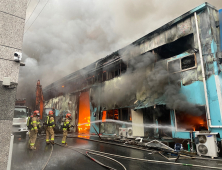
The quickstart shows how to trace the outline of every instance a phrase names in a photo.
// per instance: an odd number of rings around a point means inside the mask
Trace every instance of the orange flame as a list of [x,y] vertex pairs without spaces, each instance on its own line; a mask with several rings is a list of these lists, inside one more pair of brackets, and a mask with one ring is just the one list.
[[183,129],[196,131],[200,131],[202,129],[207,129],[207,126],[206,115],[204,114],[200,116],[195,116],[188,114],[184,113],[180,113],[176,115],[177,121],[177,127]]
[[79,124],[78,128],[79,132],[84,133],[89,133],[90,127],[90,109],[89,96],[89,92],[85,92],[81,93],[79,100],[79,119],[78,126]]

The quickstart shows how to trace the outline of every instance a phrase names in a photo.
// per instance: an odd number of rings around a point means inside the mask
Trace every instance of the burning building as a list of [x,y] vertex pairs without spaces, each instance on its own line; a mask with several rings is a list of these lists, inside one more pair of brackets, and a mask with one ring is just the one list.
[[44,97],[47,102],[47,107],[53,107],[59,110],[61,115],[71,111],[73,118],[73,123],[80,126],[74,130],[83,133],[95,133],[92,124],[101,134],[119,134],[119,128],[125,127],[131,129],[131,136],[142,136],[152,138],[160,138],[167,137],[171,138],[190,139],[190,131],[207,131],[216,132],[222,135],[222,96],[221,91],[222,75],[220,37],[220,29],[222,29],[222,22],[219,22],[220,14],[216,8],[207,3],[204,3],[161,27],[148,34],[129,45],[95,62],[90,65],[67,76],[49,85],[43,89]]

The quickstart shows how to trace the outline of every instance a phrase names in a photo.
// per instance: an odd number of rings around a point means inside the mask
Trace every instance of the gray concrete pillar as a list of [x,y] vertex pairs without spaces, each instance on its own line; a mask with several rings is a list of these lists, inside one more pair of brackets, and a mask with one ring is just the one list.
[[[11,135],[12,122],[14,113],[14,109],[16,96],[16,87],[17,89],[19,71],[20,63],[14,61],[14,52],[22,52],[22,45],[24,32],[25,20],[27,4],[27,0],[1,0],[0,3],[0,169],[7,169],[7,165],[8,161],[9,151]],[[4,77],[10,77],[11,86],[7,87],[2,85]]]

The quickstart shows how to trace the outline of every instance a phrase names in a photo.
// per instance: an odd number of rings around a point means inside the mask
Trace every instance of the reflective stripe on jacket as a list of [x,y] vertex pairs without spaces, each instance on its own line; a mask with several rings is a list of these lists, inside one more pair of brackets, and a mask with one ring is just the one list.
[[55,127],[54,118],[51,116],[47,116],[47,122],[46,123],[48,127]]
[[68,130],[66,129],[71,127],[70,122],[70,120],[69,119],[65,119],[65,121],[63,123],[63,130]]
[[33,130],[37,129],[37,118],[35,117],[33,117],[31,123],[32,127],[31,130]]

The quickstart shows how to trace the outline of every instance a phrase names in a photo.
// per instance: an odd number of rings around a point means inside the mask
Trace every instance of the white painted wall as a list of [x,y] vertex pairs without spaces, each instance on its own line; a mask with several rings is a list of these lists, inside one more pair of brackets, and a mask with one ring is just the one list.
[[[132,127],[133,131],[133,136],[137,137],[138,136],[142,136],[140,137],[144,136],[144,131],[143,118],[143,114],[141,110],[134,111],[133,109],[131,110],[132,116],[132,125],[133,123]],[[139,126],[136,125],[140,124],[139,125]]]

